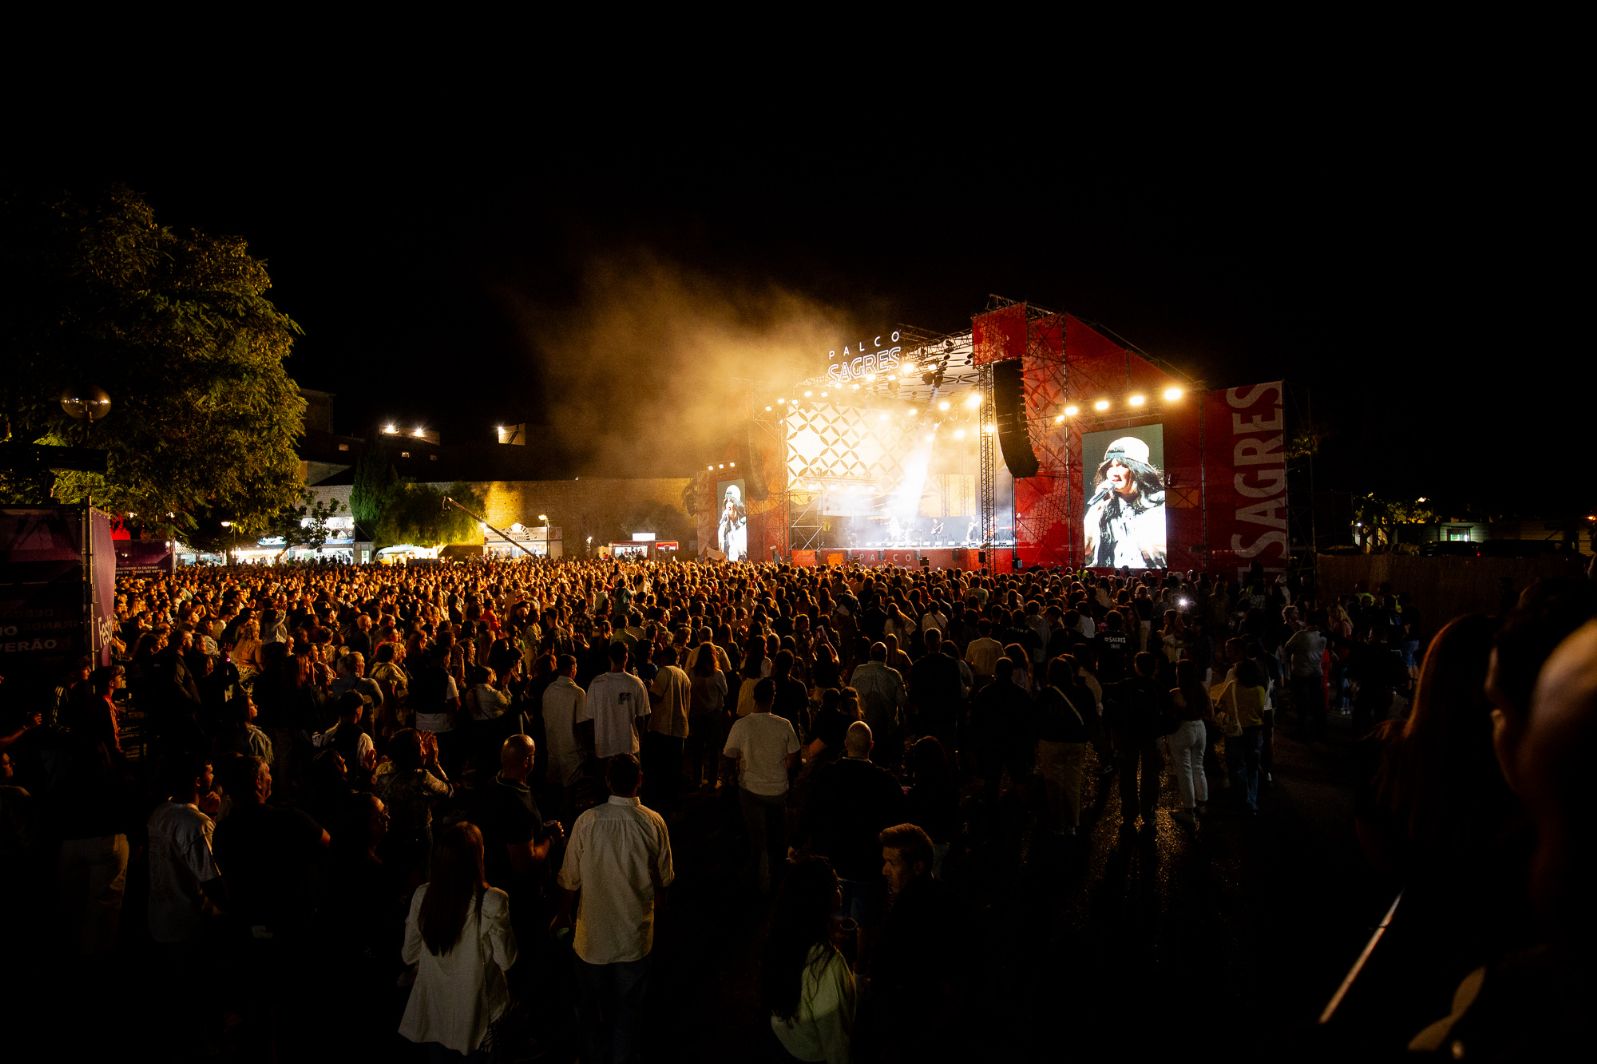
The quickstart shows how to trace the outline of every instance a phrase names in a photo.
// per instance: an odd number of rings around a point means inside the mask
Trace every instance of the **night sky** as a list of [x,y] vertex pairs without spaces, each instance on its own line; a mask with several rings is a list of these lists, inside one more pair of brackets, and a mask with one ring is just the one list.
[[[448,440],[490,437],[495,421],[548,423],[585,396],[576,425],[605,421],[607,409],[668,426],[694,373],[781,378],[824,369],[826,348],[903,323],[931,331],[962,331],[993,293],[1092,319],[1213,387],[1284,377],[1307,395],[1326,438],[1318,468],[1319,488],[1434,497],[1446,508],[1540,509],[1547,499],[1521,491],[1516,473],[1527,431],[1559,454],[1575,448],[1579,388],[1543,386],[1548,378],[1585,377],[1561,338],[1537,334],[1539,308],[1573,287],[1528,252],[1530,235],[1557,218],[1556,198],[1502,185],[1475,161],[1466,125],[1326,117],[1294,126],[1203,121],[1200,115],[1134,136],[1001,124],[986,132],[900,129],[769,133],[744,125],[735,137],[626,126],[576,142],[557,136],[348,137],[227,167],[182,148],[96,166],[147,196],[164,224],[241,234],[270,267],[276,302],[305,328],[289,370],[302,385],[337,392],[337,429],[360,435],[388,416],[438,427]],[[706,313],[720,334],[712,369],[694,363],[691,336]],[[795,312],[804,326],[780,332],[787,364],[750,339]],[[657,463],[692,470],[703,460],[703,432]],[[615,373],[597,377],[571,368],[612,353]],[[613,451],[591,455],[594,472],[622,472]],[[618,302],[638,309],[612,322]]]

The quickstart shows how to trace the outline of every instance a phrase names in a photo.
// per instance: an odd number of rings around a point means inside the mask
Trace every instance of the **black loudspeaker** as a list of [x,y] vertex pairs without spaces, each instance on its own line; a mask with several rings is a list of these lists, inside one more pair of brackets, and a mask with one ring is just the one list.
[[1006,467],[1014,478],[1034,477],[1039,471],[1039,462],[1031,445],[1025,411],[1021,360],[1017,359],[994,364],[994,399],[998,440]]

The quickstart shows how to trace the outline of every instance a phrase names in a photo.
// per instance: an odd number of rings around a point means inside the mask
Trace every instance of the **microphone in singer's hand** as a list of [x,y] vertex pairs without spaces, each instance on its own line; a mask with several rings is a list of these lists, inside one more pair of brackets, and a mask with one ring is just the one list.
[[1105,481],[1100,486],[1096,493],[1090,498],[1087,504],[1089,508],[1106,499],[1113,493],[1113,489],[1109,481]]

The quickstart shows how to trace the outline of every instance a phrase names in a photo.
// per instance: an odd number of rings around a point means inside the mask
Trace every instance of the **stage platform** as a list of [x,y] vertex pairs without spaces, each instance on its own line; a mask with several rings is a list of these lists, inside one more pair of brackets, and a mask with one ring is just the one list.
[[[839,566],[854,564],[871,567],[950,568],[973,570],[982,568],[981,551],[974,547],[912,547],[906,548],[876,547],[872,548],[825,548],[813,550],[794,550],[791,555],[791,564],[804,567]],[[1005,547],[1000,551],[1007,555],[1009,548]]]

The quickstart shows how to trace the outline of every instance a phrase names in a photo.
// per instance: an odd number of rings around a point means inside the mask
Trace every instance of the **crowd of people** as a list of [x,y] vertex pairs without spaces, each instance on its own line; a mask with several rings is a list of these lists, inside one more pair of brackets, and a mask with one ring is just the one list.
[[[1042,570],[1015,573],[605,561],[191,570],[118,580],[114,662],[66,676],[49,704],[6,707],[2,836],[7,912],[51,909],[73,955],[93,959],[137,941],[166,985],[187,988],[165,1032],[181,1055],[251,1055],[255,1046],[316,1044],[354,1053],[379,1029],[448,1054],[482,1057],[518,1046],[569,1046],[591,1062],[648,1058],[642,1027],[657,912],[677,874],[671,842],[692,808],[712,804],[740,826],[742,891],[770,914],[757,988],[771,1021],[773,1060],[927,1060],[982,1043],[964,988],[975,972],[943,930],[963,920],[958,868],[977,808],[1020,807],[1049,845],[1080,847],[1098,787],[1117,788],[1120,834],[1151,837],[1162,814],[1188,834],[1246,822],[1270,802],[1277,728],[1320,743],[1338,720],[1369,740],[1370,770],[1358,826],[1375,864],[1399,877],[1426,921],[1413,952],[1445,939],[1463,972],[1514,945],[1509,899],[1530,852],[1496,844],[1520,820],[1512,746],[1534,746],[1533,693],[1541,662],[1592,612],[1588,585],[1533,594],[1504,625],[1477,617],[1447,624],[1421,660],[1425,630],[1413,605],[1383,589],[1322,600],[1294,577]],[[1464,872],[1505,918],[1449,938],[1465,903],[1448,886]]]

